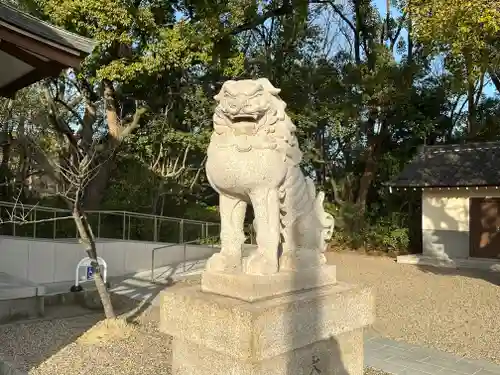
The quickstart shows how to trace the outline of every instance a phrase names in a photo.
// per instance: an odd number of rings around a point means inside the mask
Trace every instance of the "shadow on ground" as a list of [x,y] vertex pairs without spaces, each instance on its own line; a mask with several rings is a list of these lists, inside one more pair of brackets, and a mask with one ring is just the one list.
[[438,275],[455,276],[459,276],[478,279],[483,280],[497,286],[500,286],[500,272],[482,270],[466,268],[456,269],[452,268],[431,266],[423,265],[414,265],[420,270],[426,273],[430,273]]
[[[0,361],[7,361],[8,365],[23,371],[33,370],[54,356],[58,356],[67,351],[67,347],[78,340],[81,336],[105,318],[97,292],[90,289],[81,292],[71,293],[52,299],[46,309],[44,318],[26,320],[0,325]],[[119,280],[112,280],[110,290],[113,304],[116,313],[126,318],[127,322],[138,323],[152,322],[156,326],[159,319],[159,313],[154,302],[159,293],[166,288],[182,287],[197,282],[197,276],[188,276],[177,282],[172,279],[179,265],[173,265],[167,270],[156,275],[155,282],[144,278],[133,277]],[[168,341],[168,336],[163,339]]]
[[[2,342],[0,349],[0,360],[6,360],[20,370],[27,371],[41,363],[75,340],[95,324],[104,318],[103,313],[97,313],[85,308],[75,306],[71,306],[71,314],[77,314],[81,316],[65,317],[52,317],[58,315],[55,311],[52,313],[53,308],[48,309],[47,314],[47,319],[34,319],[20,322],[5,324],[0,326],[0,342]],[[59,314],[61,310],[68,310],[68,307],[59,307]]]

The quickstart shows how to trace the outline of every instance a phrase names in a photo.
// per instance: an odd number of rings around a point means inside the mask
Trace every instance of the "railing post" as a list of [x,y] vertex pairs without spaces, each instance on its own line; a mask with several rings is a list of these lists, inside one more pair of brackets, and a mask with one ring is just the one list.
[[154,261],[155,249],[152,249],[151,266],[151,281],[154,281]]
[[179,243],[181,243],[181,245],[184,241],[184,221],[182,218],[179,224]]
[[153,240],[154,242],[158,242],[158,225],[157,218],[155,215],[154,219],[154,223]]
[[97,238],[100,238],[100,228],[101,220],[101,216],[100,212],[98,212],[98,216],[97,231]]
[[56,237],[56,235],[57,231],[56,233],[57,217],[57,211],[54,211],[54,215],[53,228],[53,239],[57,238]]
[[131,223],[131,215],[128,215],[128,224],[127,239],[130,240]]
[[35,208],[33,211],[33,238],[36,239],[36,219],[37,217],[36,212],[37,212]]
[[187,249],[187,243],[184,243],[184,249],[183,249],[184,254],[183,271],[185,274],[186,270],[186,263],[187,259],[186,261]]
[[123,212],[123,225],[122,236],[122,240],[125,240],[126,236],[126,214],[127,213]]

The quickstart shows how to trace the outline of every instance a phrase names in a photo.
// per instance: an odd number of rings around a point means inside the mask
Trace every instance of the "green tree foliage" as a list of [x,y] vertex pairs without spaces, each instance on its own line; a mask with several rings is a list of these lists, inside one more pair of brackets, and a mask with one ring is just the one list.
[[441,52],[449,56],[451,68],[460,68],[467,77],[479,76],[488,70],[495,87],[500,93],[500,55],[499,51],[500,21],[500,8],[496,0],[463,1],[457,0],[407,0],[406,9],[411,18],[413,27],[412,32],[424,46],[433,52]]
[[484,57],[484,53],[489,51],[492,44],[497,38],[500,31],[500,9],[496,0],[463,1],[457,0],[409,0],[407,4],[407,10],[414,22],[414,32],[419,38],[430,46],[441,50],[445,48],[458,55],[462,54],[465,49],[477,54],[477,58]]
[[[484,98],[484,89],[498,67],[494,59],[498,17],[493,14],[496,8],[481,15],[488,1],[478,3],[434,0],[426,2],[396,3],[386,12],[380,12],[370,0],[350,0],[340,3],[317,0],[234,0],[226,1],[28,0],[23,4],[38,16],[98,41],[98,47],[77,72],[65,72],[61,77],[19,92],[19,100],[1,102],[3,134],[7,135],[0,172],[9,186],[27,186],[25,200],[40,200],[40,193],[21,170],[45,173],[32,156],[33,150],[14,147],[22,124],[29,124],[30,131],[43,135],[37,144],[55,158],[63,156],[71,139],[57,124],[64,123],[77,134],[90,134],[99,140],[100,173],[90,183],[86,197],[89,207],[116,209],[208,220],[217,220],[217,197],[206,181],[204,171],[205,153],[211,131],[214,96],[225,79],[267,76],[280,88],[298,132],[304,155],[303,168],[327,194],[328,208],[337,218],[336,243],[396,250],[411,247],[412,233],[418,232],[419,196],[415,193],[390,193],[382,184],[401,171],[420,145],[461,142],[468,139],[495,140],[499,137],[499,98]],[[464,16],[467,6],[473,6],[472,16]],[[138,232],[145,233],[152,229],[144,225]],[[50,108],[58,121],[46,114]]]

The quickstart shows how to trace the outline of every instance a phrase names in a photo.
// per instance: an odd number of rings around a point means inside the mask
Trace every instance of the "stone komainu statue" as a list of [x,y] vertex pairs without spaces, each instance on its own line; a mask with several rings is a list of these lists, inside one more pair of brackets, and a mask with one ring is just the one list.
[[[226,81],[215,98],[218,103],[213,117],[214,129],[208,149],[206,168],[207,179],[220,196],[221,236],[221,251],[208,260],[207,270],[218,272],[244,272],[250,274],[268,275],[283,270],[297,270],[319,266],[325,263],[324,251],[326,242],[332,235],[334,218],[323,210],[324,192],[316,193],[313,181],[304,175],[299,167],[302,157],[295,134],[295,127],[285,112],[286,104],[278,95],[280,91],[271,84],[268,79],[263,78],[255,80]],[[243,228],[246,209],[248,202],[253,206],[255,219],[254,223],[258,248],[248,258],[243,266],[241,249],[245,239]]]

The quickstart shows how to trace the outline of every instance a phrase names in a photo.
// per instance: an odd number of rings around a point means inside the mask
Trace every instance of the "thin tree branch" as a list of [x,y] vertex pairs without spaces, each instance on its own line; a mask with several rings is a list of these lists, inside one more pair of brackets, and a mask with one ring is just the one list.
[[207,158],[207,156],[206,154],[203,160],[202,160],[200,168],[199,167],[195,175],[191,184],[190,185],[190,190],[192,191],[195,185],[198,180],[202,170],[204,169]]

